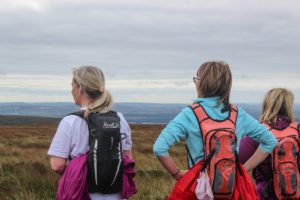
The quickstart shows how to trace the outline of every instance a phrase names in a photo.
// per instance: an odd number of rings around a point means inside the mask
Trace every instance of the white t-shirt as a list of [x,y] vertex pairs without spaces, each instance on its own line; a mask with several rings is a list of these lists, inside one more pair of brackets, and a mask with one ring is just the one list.
[[[58,127],[55,135],[48,151],[48,155],[53,156],[64,158],[68,159],[69,157],[73,158],[79,155],[87,153],[89,150],[89,135],[88,126],[85,120],[77,116],[73,115],[68,115],[62,119]],[[117,113],[120,118],[120,131],[126,135],[126,139],[122,140],[122,149],[125,150],[131,151],[132,146],[131,135],[131,130],[122,113]],[[120,193],[114,194],[108,194],[94,193],[90,194],[91,200],[120,200],[121,198]]]

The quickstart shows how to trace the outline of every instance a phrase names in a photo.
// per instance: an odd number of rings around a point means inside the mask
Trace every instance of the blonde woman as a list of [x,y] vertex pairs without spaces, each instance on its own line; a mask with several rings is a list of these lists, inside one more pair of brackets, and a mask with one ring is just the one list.
[[[233,178],[236,169],[239,165],[236,153],[238,151],[240,141],[243,136],[247,135],[260,143],[260,146],[252,157],[244,165],[247,171],[251,170],[264,160],[273,149],[277,143],[273,135],[262,125],[245,112],[242,108],[237,107],[230,103],[230,96],[232,81],[231,70],[227,63],[220,61],[210,61],[202,64],[199,68],[193,80],[195,84],[195,91],[198,97],[191,106],[185,108],[172,120],[169,123],[160,134],[153,147],[154,153],[158,158],[162,165],[170,174],[174,179],[178,180],[169,198],[172,199],[188,199],[186,200],[196,199],[194,192],[189,193],[189,188],[185,194],[176,194],[176,186],[180,187],[177,191],[182,191],[181,182],[186,186],[185,181],[189,181],[187,177],[190,173],[199,163],[204,162],[201,167],[203,171],[206,167],[210,172],[214,172],[213,167],[219,165],[214,161],[217,157],[224,160],[221,164],[224,165],[220,168],[221,174],[230,173],[223,176],[218,175],[218,168],[215,176],[210,176],[210,180],[217,180],[218,183],[223,181],[222,177],[229,177],[226,181],[227,187],[218,187],[217,183],[213,189],[214,194],[224,194],[223,199],[232,198],[228,195],[233,195],[235,187]],[[188,166],[192,169],[188,172],[179,168],[168,153],[169,149],[183,139],[185,139],[188,151]],[[241,194],[241,199],[247,199],[247,191]],[[221,153],[228,154],[230,162],[225,161],[225,156]],[[208,134],[218,132],[218,136]],[[246,185],[247,189],[254,186]],[[218,191],[221,188],[223,192]],[[224,137],[220,138],[223,133]],[[226,131],[231,130],[231,133]]]
[[[71,92],[74,99],[75,104],[80,106],[84,116],[80,117],[75,115],[68,115],[61,120],[48,152],[50,156],[52,170],[63,176],[69,161],[79,156],[87,153],[90,150],[89,139],[90,141],[88,125],[86,119],[93,113],[100,113],[99,115],[111,112],[113,100],[111,95],[105,86],[105,80],[103,72],[99,68],[92,66],[83,66],[73,71],[72,88]],[[123,156],[131,157],[131,148],[132,144],[131,137],[131,131],[129,126],[122,114],[118,112],[116,115],[119,119],[119,128],[125,139],[121,140],[122,152]],[[110,194],[106,194],[94,192],[89,194],[89,195],[92,200],[120,200],[121,198],[120,192]],[[110,127],[112,124],[108,124]]]
[[[281,138],[287,137],[289,134],[294,132],[296,137],[299,136],[300,132],[299,126],[295,121],[293,109],[294,96],[292,92],[286,89],[282,88],[275,88],[268,91],[263,102],[262,111],[260,118],[260,122],[265,124],[273,133],[273,134],[277,133],[281,134]],[[274,194],[275,192],[273,186],[273,169],[272,165],[273,161],[269,155],[261,164],[257,166],[253,172],[253,176],[256,180],[256,189],[260,195],[260,199],[278,199]],[[258,147],[258,143],[252,140],[248,137],[245,137],[241,142],[239,154],[241,162],[244,162],[251,156]],[[298,167],[300,166],[299,153],[298,156]],[[288,155],[288,152],[284,153]],[[284,182],[283,178],[281,182]],[[299,185],[297,189],[299,191]]]

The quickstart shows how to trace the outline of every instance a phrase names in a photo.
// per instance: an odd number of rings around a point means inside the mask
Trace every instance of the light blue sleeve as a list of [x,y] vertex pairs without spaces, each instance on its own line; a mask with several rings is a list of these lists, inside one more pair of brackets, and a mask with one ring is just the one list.
[[261,124],[255,119],[251,116],[245,111],[241,108],[239,106],[238,113],[238,119],[242,126],[243,133],[251,138],[256,141],[260,143],[259,146],[260,149],[265,152],[268,153],[272,152],[273,148],[277,145],[277,141],[275,137],[273,135],[265,126]]
[[185,108],[172,120],[168,123],[168,124],[162,131],[153,146],[153,151],[156,156],[160,156],[162,157],[168,155],[168,151],[173,145],[177,143],[181,140],[186,138],[187,131],[187,127],[189,124],[190,119],[189,118],[186,112],[191,109],[189,108]]

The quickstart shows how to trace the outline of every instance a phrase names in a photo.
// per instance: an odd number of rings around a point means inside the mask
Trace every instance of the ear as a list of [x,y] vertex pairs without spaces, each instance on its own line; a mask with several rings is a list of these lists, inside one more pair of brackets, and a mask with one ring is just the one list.
[[202,92],[201,92],[199,84],[197,85],[196,83],[196,87],[195,85],[198,97],[199,98],[203,97],[202,96]]
[[85,94],[85,92],[82,87],[78,87],[80,94]]

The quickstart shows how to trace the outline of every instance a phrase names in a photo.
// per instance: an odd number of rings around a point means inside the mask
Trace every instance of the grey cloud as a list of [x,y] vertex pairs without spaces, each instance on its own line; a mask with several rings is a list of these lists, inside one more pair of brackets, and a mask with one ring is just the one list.
[[71,68],[85,64],[94,64],[102,67],[109,77],[116,78],[124,77],[131,78],[141,78],[147,76],[154,78],[191,76],[202,62],[211,59],[222,59],[227,61],[232,67],[236,74],[247,74],[251,76],[258,76],[257,71],[264,75],[272,68],[272,73],[278,74],[289,69],[299,74],[298,58],[300,29],[297,25],[300,17],[297,1],[286,1],[282,3],[275,3],[271,1],[220,1],[216,2],[198,1],[180,1],[176,3],[169,1],[164,2],[158,1],[151,3],[144,1],[46,1],[45,7],[40,10],[20,9],[0,10],[0,30],[7,30],[0,33],[1,42],[0,51],[0,70],[17,73],[70,73]]

